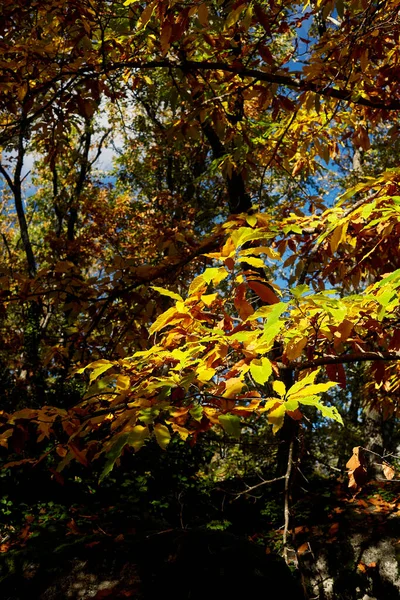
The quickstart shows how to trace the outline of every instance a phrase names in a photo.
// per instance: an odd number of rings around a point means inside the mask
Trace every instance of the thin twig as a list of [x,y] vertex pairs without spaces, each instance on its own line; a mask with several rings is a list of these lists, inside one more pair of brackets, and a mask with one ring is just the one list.
[[259,483],[253,486],[247,486],[245,490],[236,494],[235,500],[236,499],[240,497],[240,496],[249,494],[252,491],[264,485],[271,484],[284,479],[286,478],[286,475],[269,480],[264,480],[264,479]]
[[285,479],[284,502],[284,520],[283,543],[284,548],[283,555],[285,561],[288,565],[288,550],[287,543],[289,528],[290,511],[289,504],[289,499],[290,477],[292,469],[293,463],[293,456],[294,440],[292,439],[290,443],[289,450],[287,469],[285,476],[283,478]]

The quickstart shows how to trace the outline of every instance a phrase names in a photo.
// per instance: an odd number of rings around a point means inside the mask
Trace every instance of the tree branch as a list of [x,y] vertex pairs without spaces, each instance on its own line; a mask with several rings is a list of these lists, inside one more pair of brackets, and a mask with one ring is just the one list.
[[304,362],[297,362],[293,361],[286,365],[284,364],[279,364],[279,368],[283,370],[293,370],[298,371],[331,364],[345,364],[357,362],[378,361],[396,361],[400,360],[400,351],[386,352],[374,352],[371,351],[367,352],[361,352],[352,354],[333,356],[327,356]]
[[[222,71],[238,75],[241,77],[250,77],[256,80],[280,85],[297,89],[301,91],[311,91],[324,97],[332,98],[354,104],[382,110],[400,110],[400,100],[389,100],[388,102],[380,101],[376,102],[354,94],[354,90],[350,89],[339,89],[331,87],[325,83],[319,86],[313,82],[306,81],[293,74],[283,75],[265,72],[257,69],[251,69],[239,66],[234,66],[224,62],[194,61],[186,60],[182,63],[180,63],[166,59],[146,62],[138,61],[130,61],[118,62],[108,68],[107,71],[114,70],[121,68],[145,69],[162,68],[179,68],[184,72],[190,69],[197,70],[215,70]],[[89,74],[92,77],[94,73]]]

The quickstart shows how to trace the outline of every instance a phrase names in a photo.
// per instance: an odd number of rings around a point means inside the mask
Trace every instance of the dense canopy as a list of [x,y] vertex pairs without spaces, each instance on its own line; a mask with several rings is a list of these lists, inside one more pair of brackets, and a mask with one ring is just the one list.
[[[58,482],[75,461],[86,467],[93,465],[102,482],[124,456],[155,440],[164,451],[175,438],[193,444],[211,430],[239,440],[260,435],[270,424],[280,446],[270,451],[274,477],[289,488],[294,469],[304,452],[301,431],[328,432],[318,451],[319,460],[341,469],[349,458],[350,489],[357,493],[367,478],[364,452],[373,451],[387,480],[394,478],[393,462],[383,454],[396,452],[399,402],[400,172],[399,162],[400,58],[400,12],[396,0],[322,0],[295,2],[288,0],[152,0],[3,0],[0,9],[0,142],[1,146],[0,273],[0,450],[4,468],[45,463]],[[285,546],[289,527],[289,495],[285,496]],[[351,459],[352,438],[357,442]]]

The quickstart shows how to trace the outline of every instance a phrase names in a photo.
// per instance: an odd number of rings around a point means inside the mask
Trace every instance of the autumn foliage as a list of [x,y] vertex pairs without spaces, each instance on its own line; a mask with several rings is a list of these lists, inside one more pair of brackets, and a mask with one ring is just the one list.
[[[136,452],[153,437],[164,451],[174,435],[193,445],[201,434],[216,428],[239,440],[251,420],[270,425],[286,449],[284,469],[277,467],[277,478],[291,479],[298,430],[331,419],[345,428],[351,402],[355,420],[376,414],[385,419],[399,418],[400,169],[398,163],[400,92],[399,14],[397,2],[322,0],[296,3],[288,0],[205,2],[66,0],[31,2],[3,1],[0,9],[1,235],[0,274],[1,380],[0,443],[4,467],[38,463],[53,456],[52,475],[62,483],[64,470],[75,460],[86,467],[95,464],[103,481],[126,452]],[[355,451],[347,466],[352,490],[357,493],[368,478],[362,451]],[[356,364],[364,368],[357,399],[349,391],[349,366]],[[383,465],[382,475],[391,481],[395,473],[378,442],[372,449]],[[105,151],[114,166],[100,163]]]

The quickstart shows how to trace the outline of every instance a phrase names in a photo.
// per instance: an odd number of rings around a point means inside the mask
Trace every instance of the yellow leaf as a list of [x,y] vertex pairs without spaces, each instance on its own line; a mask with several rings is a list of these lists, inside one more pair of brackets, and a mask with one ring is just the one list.
[[250,365],[250,372],[255,382],[262,385],[266,383],[270,376],[272,372],[272,367],[271,363],[268,358],[264,357],[260,359],[253,359]]
[[154,431],[157,442],[160,447],[165,450],[169,443],[171,438],[171,435],[169,430],[167,426],[160,423],[157,423],[154,427]]
[[217,292],[213,294],[202,295],[201,298],[201,299],[205,305],[209,307],[216,299],[218,296]]
[[187,438],[192,432],[193,431],[190,431],[186,428],[178,425],[174,423],[172,423],[171,426],[172,430],[177,433],[181,438],[181,439],[185,441]]
[[343,225],[338,225],[340,226],[336,227],[331,237],[330,242],[330,246],[332,253],[335,253],[339,245],[341,238],[343,230]]
[[149,329],[149,334],[151,335],[165,327],[168,323],[170,321],[175,317],[180,314],[176,307],[172,307],[160,315]]
[[183,302],[183,298],[178,294],[176,293],[161,287],[155,286],[151,286],[151,288],[158,292],[162,295],[170,297],[178,301],[179,301]]
[[207,283],[213,282],[214,284],[218,284],[228,276],[228,271],[223,267],[216,268],[209,268],[204,271],[202,275],[204,281]]
[[257,223],[257,219],[256,215],[247,215],[246,217],[246,221],[250,227],[254,227]]
[[205,291],[207,287],[207,283],[204,279],[203,275],[198,275],[191,283],[188,291],[188,295],[191,296],[195,294],[200,294],[201,295],[203,291]]
[[128,376],[124,375],[118,375],[116,382],[116,387],[117,391],[122,392],[126,392],[130,387],[130,379]]
[[127,439],[127,443],[133,447],[135,451],[138,451],[144,444],[146,440],[150,435],[147,426],[136,425],[129,433]]
[[288,359],[292,361],[301,356],[303,350],[307,344],[309,338],[305,337],[304,338],[292,340],[287,344],[286,349],[286,355]]
[[222,395],[226,398],[230,398],[235,395],[241,392],[242,389],[244,385],[244,383],[241,379],[237,378],[230,378],[232,379],[228,379],[225,383],[225,390],[223,394]]
[[279,259],[281,258],[279,253],[273,249],[269,247],[265,246],[260,246],[260,247],[244,249],[240,251],[240,256],[249,256],[253,255],[256,256],[261,254],[265,254],[270,258]]
[[284,397],[286,393],[286,389],[285,385],[282,381],[276,380],[275,380],[272,385],[274,391],[282,398]]
[[268,419],[269,423],[273,425],[272,431],[273,431],[274,435],[283,426],[284,418],[286,410],[284,404],[282,404],[268,414]]
[[293,393],[292,391],[294,386],[289,390],[287,396],[292,399],[297,398],[295,399],[305,398],[309,396],[312,396],[323,393],[327,391],[338,384],[334,382],[326,382],[328,383],[315,384],[307,385],[301,389],[296,389]]
[[315,380],[316,377],[320,371],[320,369],[319,368],[314,371],[310,373],[297,382],[289,389],[288,394],[289,395],[291,395],[302,389],[307,385],[313,384]]
[[212,367],[208,368],[203,365],[197,369],[197,379],[201,382],[206,382],[210,380],[214,376],[216,371]]
[[247,256],[244,260],[245,266],[248,264],[249,265],[256,268],[264,268],[265,266],[265,264],[263,260],[262,259],[251,256]]
[[104,359],[100,359],[100,360],[94,362],[88,365],[88,368],[91,369],[90,379],[90,383],[91,382],[97,379],[100,375],[114,366],[114,363],[110,361]]
[[348,222],[340,224],[338,227],[336,227],[331,236],[330,242],[330,246],[332,253],[335,253],[338,247],[345,239],[346,234],[348,226]]
[[247,227],[242,227],[237,230],[233,231],[225,246],[227,246],[230,240],[230,249],[232,246],[237,249],[245,243],[249,241],[254,241],[260,239],[264,239],[270,237],[265,231],[255,230],[251,228]]

